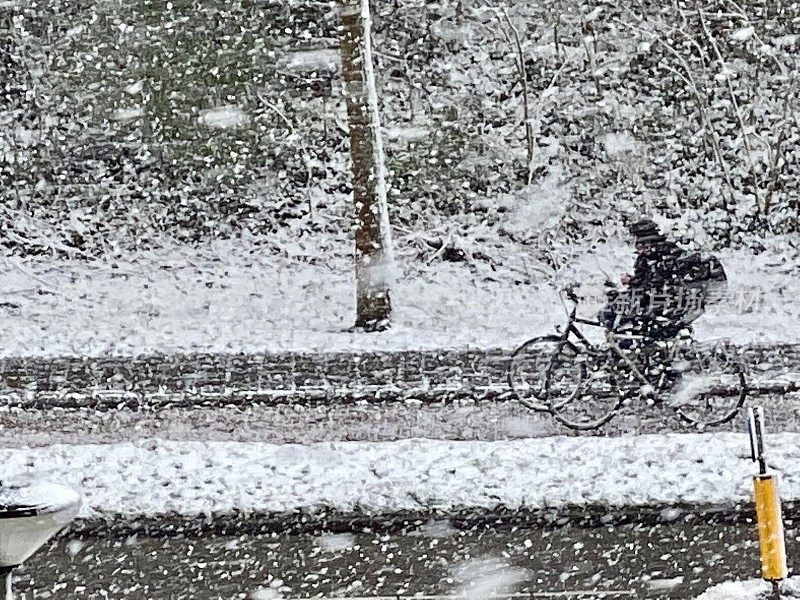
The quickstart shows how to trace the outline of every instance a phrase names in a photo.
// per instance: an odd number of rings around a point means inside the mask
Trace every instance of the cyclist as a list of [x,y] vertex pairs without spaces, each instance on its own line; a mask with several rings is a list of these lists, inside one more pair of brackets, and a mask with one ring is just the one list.
[[[633,273],[624,275],[620,280],[627,290],[623,292],[615,292],[609,295],[609,303],[602,313],[603,322],[609,330],[625,329],[634,335],[640,337],[646,345],[677,338],[685,330],[690,329],[690,323],[702,313],[708,293],[709,279],[724,279],[724,273],[715,258],[713,263],[720,272],[711,274],[707,273],[708,261],[704,261],[697,255],[688,255],[661,232],[656,223],[649,219],[642,219],[631,223],[628,228],[633,237],[637,253]],[[631,340],[622,340],[623,347],[631,347]]]

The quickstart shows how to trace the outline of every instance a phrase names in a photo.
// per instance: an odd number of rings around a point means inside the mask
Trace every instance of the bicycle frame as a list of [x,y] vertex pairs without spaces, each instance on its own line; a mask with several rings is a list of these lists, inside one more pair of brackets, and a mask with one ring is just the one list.
[[[571,288],[563,289],[561,297],[567,318],[566,326],[557,328],[557,333],[530,338],[513,352],[508,372],[509,385],[523,405],[537,411],[548,412],[567,427],[579,430],[595,429],[607,423],[621,406],[642,392],[652,402],[659,402],[658,396],[684,377],[688,367],[695,370],[699,364],[701,371],[694,371],[702,378],[707,367],[702,361],[696,364],[701,351],[691,336],[675,335],[661,340],[618,328],[612,330],[599,319],[578,317],[579,299]],[[729,360],[723,348],[720,373],[723,378],[722,388],[685,389],[701,398],[699,405],[687,404],[684,397],[674,410],[682,420],[703,427],[728,422],[745,401],[748,388],[741,360]],[[586,404],[587,415],[577,422],[563,412],[582,390],[601,401],[599,416],[591,416],[596,409]],[[581,325],[602,327],[605,333],[605,342],[598,343],[582,332]],[[706,394],[713,395],[736,396],[736,403],[721,406],[708,404]],[[529,373],[530,367],[537,369],[538,356],[547,356],[547,363],[534,374],[540,388],[530,384]],[[568,365],[582,354],[578,373],[572,374]],[[643,342],[631,347],[617,342],[623,339],[637,339]],[[556,344],[547,349],[545,355],[537,354],[538,344]],[[738,378],[733,386],[728,385],[724,377]],[[605,398],[610,398],[613,406],[605,406]],[[517,386],[516,377],[522,377],[524,383]],[[554,372],[556,385],[551,387]],[[572,305],[564,301],[564,293]],[[594,390],[592,381],[600,385]],[[719,351],[714,349],[711,360]],[[687,362],[675,364],[675,359]],[[650,370],[653,364],[660,368]],[[534,398],[542,404],[529,401]],[[559,362],[560,357],[568,362]]]
[[[572,309],[565,307],[568,319],[564,332],[559,335],[563,343],[568,343],[575,347],[574,343],[569,339],[570,334],[574,335],[584,348],[595,353],[599,349],[584,335],[576,325],[581,324],[596,327],[601,327],[605,329],[605,340],[611,350],[629,367],[640,383],[647,385],[651,383],[641,371],[639,367],[617,343],[618,339],[643,339],[643,336],[631,335],[620,335],[607,329],[604,324],[577,316],[577,311],[580,300],[571,288],[565,288],[564,292],[568,300],[572,301]],[[667,359],[672,360],[676,355],[680,344],[674,344]]]

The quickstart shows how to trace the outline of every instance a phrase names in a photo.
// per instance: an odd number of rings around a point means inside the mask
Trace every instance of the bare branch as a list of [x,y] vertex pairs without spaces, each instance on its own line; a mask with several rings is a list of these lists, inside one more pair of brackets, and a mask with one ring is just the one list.
[[702,11],[698,6],[697,13],[703,30],[705,35],[712,47],[722,68],[724,77],[729,91],[736,116],[740,126],[747,159],[753,181],[753,187],[758,206],[763,206],[766,215],[769,208],[763,204],[758,183],[756,168],[752,156],[752,151],[749,136],[729,73],[727,65],[722,55],[718,45],[707,25]]
[[[732,15],[743,20],[748,23],[751,23],[751,21],[742,8],[735,0],[726,0],[734,9],[738,11],[738,14]],[[769,55],[781,71],[782,76],[787,76],[788,72],[788,67],[773,54]],[[756,31],[754,34],[754,39],[763,45],[766,45],[764,41]]]
[[517,54],[517,66],[519,78],[522,87],[523,103],[523,112],[526,140],[526,160],[527,184],[530,184],[532,179],[532,165],[534,149],[533,128],[530,119],[530,107],[528,93],[528,85],[523,52],[519,32],[513,24],[506,9],[503,9],[503,15],[514,37],[514,44]]
[[[730,200],[733,204],[732,191],[735,189],[727,163],[722,153],[714,126],[706,109],[707,100],[701,92],[692,74],[691,68],[683,56],[660,36],[648,31],[623,22],[619,20],[615,20],[618,24],[629,29],[649,36],[656,41],[672,55],[676,58],[685,71],[686,75],[680,77],[689,87],[693,94],[702,121],[709,134],[717,163],[723,171],[724,178],[728,186]],[[671,72],[678,73],[673,68]]]

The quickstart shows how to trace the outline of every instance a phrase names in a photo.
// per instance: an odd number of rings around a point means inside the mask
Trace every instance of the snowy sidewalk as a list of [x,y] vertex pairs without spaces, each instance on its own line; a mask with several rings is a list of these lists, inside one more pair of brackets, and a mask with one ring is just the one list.
[[[168,516],[224,516],[236,513],[254,513],[272,518],[299,511],[382,516],[438,512],[580,508],[592,509],[690,505],[730,507],[749,498],[753,466],[749,459],[748,439],[742,433],[648,435],[611,438],[575,438],[559,437],[503,442],[462,442],[413,439],[395,442],[347,442],[314,444],[306,446],[227,442],[177,442],[158,440],[102,445],[57,445],[33,449],[2,449],[0,455],[4,477],[29,475],[70,485],[84,493],[83,518],[110,518],[127,520]],[[768,436],[769,461],[782,475],[783,500],[800,500],[800,434],[783,433]]]
[[[0,260],[0,357],[121,357],[182,354],[258,354],[328,352],[385,352],[477,348],[513,348],[532,336],[550,333],[566,319],[558,291],[568,284],[586,284],[584,308],[596,314],[603,281],[629,270],[633,261],[632,248],[620,243],[570,248],[572,254],[557,271],[529,260],[530,248],[510,244],[496,246],[494,262],[476,260],[466,263],[431,262],[410,258],[398,261],[393,300],[393,327],[386,332],[367,334],[349,331],[355,312],[351,261],[346,257],[351,245],[320,238],[297,240],[290,237],[265,246],[242,240],[220,241],[206,248],[172,246],[106,261],[66,261],[43,257]],[[694,323],[697,339],[733,338],[739,344],[800,343],[800,318],[795,297],[800,289],[799,258],[788,256],[782,246],[766,252],[727,251],[719,255],[729,276],[730,298]]]
[[[178,407],[275,406],[284,404],[311,406],[342,406],[359,402],[407,402],[429,405],[459,400],[476,401],[508,400],[513,397],[507,381],[510,352],[498,349],[453,350],[298,354],[292,353],[256,354],[184,354],[126,357],[0,358],[0,405],[49,410],[55,408],[116,410],[122,407],[130,409]],[[750,367],[754,385],[760,380],[788,380],[791,373],[800,373],[800,344],[743,347],[743,358]]]

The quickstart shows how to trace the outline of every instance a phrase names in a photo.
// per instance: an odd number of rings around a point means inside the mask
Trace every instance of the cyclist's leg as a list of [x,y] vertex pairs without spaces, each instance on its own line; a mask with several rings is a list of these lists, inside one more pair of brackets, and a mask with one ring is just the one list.
[[658,396],[657,392],[667,386],[669,377],[668,372],[673,339],[673,331],[661,317],[649,313],[642,315],[638,318],[634,329],[637,335],[637,343],[634,352],[637,361],[641,366],[642,373],[655,389],[653,390],[654,400]]
[[612,303],[609,303],[601,310],[600,315],[600,320],[606,330],[610,331],[614,330],[617,317],[617,313]]
[[661,386],[665,389],[671,388],[680,378],[680,371],[674,367],[673,362],[681,344],[687,339],[691,339],[691,327],[683,323],[673,321],[669,319],[665,319],[657,323],[652,332],[652,342],[653,346],[651,371],[654,378],[658,378]]

